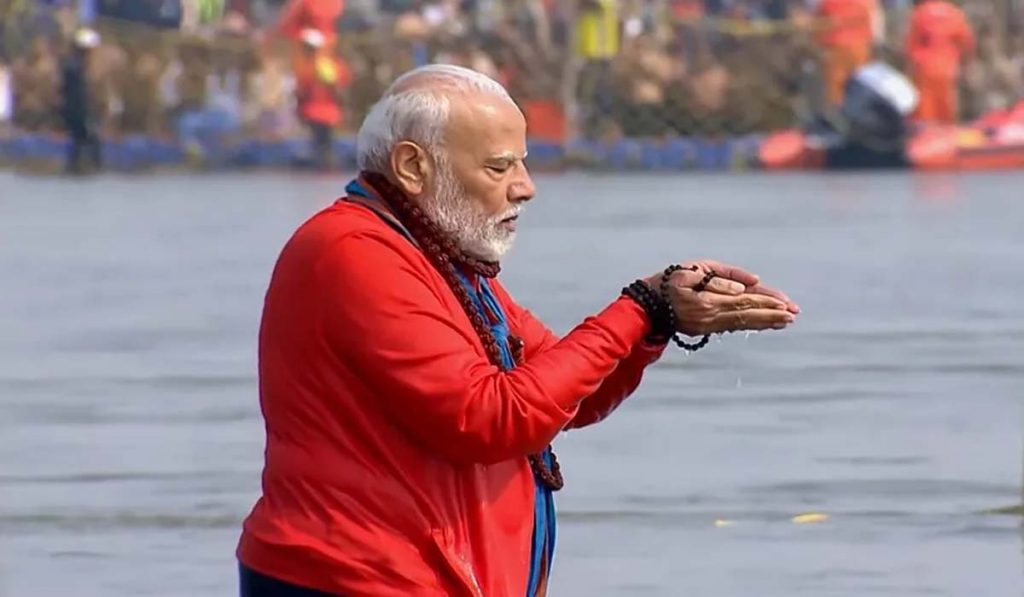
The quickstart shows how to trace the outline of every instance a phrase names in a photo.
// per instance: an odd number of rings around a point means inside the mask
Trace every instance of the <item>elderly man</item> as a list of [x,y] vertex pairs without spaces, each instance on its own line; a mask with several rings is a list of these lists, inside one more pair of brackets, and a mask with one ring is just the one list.
[[605,308],[559,339],[513,299],[497,280],[498,263],[515,239],[518,216],[536,191],[526,168],[525,119],[504,89],[492,80],[458,66],[423,66],[397,79],[364,121],[358,139],[359,177],[347,186],[347,195],[303,224],[285,246],[270,281],[259,338],[260,393],[267,434],[262,495],[246,520],[238,549],[242,595],[452,596],[520,597],[545,595],[556,539],[552,493],[563,485],[551,444],[559,432],[600,422],[638,386],[645,367],[657,359],[670,339],[693,350],[676,332],[697,336],[737,330],[781,329],[793,322],[798,308],[779,292],[762,287],[753,274],[711,262],[688,263],[631,284]]

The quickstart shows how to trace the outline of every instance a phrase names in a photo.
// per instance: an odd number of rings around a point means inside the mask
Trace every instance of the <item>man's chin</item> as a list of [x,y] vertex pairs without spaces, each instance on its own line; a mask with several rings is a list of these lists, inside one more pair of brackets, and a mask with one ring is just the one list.
[[500,241],[478,244],[474,243],[474,246],[469,246],[463,247],[463,251],[468,255],[476,259],[487,262],[498,262],[510,251],[514,244],[516,234],[513,232]]

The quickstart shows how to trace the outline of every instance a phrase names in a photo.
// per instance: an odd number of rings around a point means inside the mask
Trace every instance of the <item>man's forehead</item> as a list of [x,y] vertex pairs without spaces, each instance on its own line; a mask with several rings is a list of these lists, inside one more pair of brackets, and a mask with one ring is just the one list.
[[494,117],[505,117],[519,114],[518,109],[507,96],[502,96],[488,91],[473,90],[457,92],[448,97],[452,108],[451,112],[453,116],[460,114],[472,118],[477,118],[482,115]]
[[506,156],[521,159],[525,153],[525,123],[521,114],[516,106],[504,98],[491,94],[475,94],[464,97],[453,103],[447,130],[449,139],[457,143],[466,143],[472,151],[498,157]]

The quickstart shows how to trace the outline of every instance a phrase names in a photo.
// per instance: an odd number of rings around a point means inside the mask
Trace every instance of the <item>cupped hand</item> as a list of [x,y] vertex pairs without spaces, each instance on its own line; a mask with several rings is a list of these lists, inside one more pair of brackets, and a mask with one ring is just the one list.
[[[738,267],[715,261],[703,260],[683,264],[684,269],[672,274],[665,289],[676,316],[677,331],[690,336],[741,331],[780,330],[794,322],[800,308],[781,291],[762,285],[758,276]],[[660,289],[662,278],[660,274],[646,280],[653,288]],[[708,272],[714,272],[714,276],[707,280]]]
[[[697,267],[699,272],[690,272],[702,278],[710,271],[715,271],[716,278],[722,278],[743,284],[746,288],[745,292],[752,294],[761,294],[775,298],[786,303],[788,310],[795,314],[800,313],[800,307],[781,291],[760,283],[760,277],[739,267],[714,260],[702,260],[684,263],[683,267],[689,268],[693,266]],[[708,290],[713,290],[709,285]]]

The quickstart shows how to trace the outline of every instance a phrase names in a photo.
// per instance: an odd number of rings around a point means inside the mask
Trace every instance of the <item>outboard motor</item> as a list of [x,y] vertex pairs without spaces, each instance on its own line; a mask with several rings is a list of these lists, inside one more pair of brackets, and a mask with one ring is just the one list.
[[906,119],[918,104],[918,92],[903,74],[884,63],[872,63],[858,70],[847,84],[841,112],[848,124],[847,138],[869,145],[896,147],[902,145],[907,136],[908,130]]
[[918,92],[908,79],[900,72],[884,63],[876,62],[867,65],[858,70],[846,85],[844,102],[840,110],[843,142],[827,151],[826,166],[834,168],[852,168],[905,167],[907,163],[904,151],[910,130],[907,119],[918,103]]

